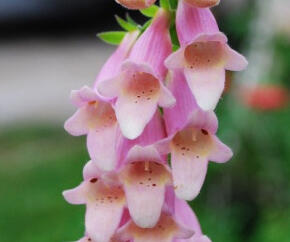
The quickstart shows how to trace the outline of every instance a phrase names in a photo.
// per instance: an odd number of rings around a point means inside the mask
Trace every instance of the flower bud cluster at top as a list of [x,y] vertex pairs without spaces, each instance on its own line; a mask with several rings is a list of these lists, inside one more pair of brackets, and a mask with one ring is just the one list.
[[198,195],[205,180],[209,161],[220,163],[228,161],[232,156],[232,151],[216,137],[218,122],[214,110],[224,90],[226,70],[237,71],[243,70],[247,65],[246,59],[227,45],[227,37],[221,32],[209,7],[216,5],[219,0],[160,0],[160,7],[154,4],[155,0],[118,0],[120,4],[131,9],[138,9],[151,20],[140,27],[129,17],[125,20],[117,17],[117,21],[127,31],[102,33],[100,37],[109,42],[118,44],[117,49],[105,63],[92,87],[85,86],[71,92],[71,101],[78,108],[73,116],[66,121],[65,128],[70,134],[77,136],[86,135],[88,151],[91,159],[83,168],[83,181],[76,188],[64,191],[63,195],[70,204],[86,204],[84,237],[78,241],[106,242],[115,241],[146,242],[207,242],[211,241],[202,231],[195,215],[186,201],[191,201]]

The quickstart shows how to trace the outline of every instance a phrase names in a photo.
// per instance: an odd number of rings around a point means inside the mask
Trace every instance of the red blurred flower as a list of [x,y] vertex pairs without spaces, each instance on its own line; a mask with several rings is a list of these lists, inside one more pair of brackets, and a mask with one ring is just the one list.
[[245,104],[250,107],[256,109],[264,111],[269,111],[279,109],[284,107],[288,104],[289,100],[289,91],[284,87],[273,85],[258,85],[258,86],[250,88],[243,89],[242,94],[242,99]]

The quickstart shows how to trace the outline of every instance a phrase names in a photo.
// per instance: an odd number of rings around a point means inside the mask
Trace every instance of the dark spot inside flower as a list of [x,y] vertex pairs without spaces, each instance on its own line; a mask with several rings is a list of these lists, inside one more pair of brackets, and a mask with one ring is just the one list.
[[157,184],[153,184],[151,185],[155,187],[156,185]]
[[198,154],[196,157],[197,158],[199,158]]
[[139,182],[140,185],[144,184],[142,183],[144,182]]
[[92,105],[96,103],[96,101],[91,101],[87,104]]
[[204,129],[201,129],[201,130],[204,135],[208,135],[208,131]]
[[89,181],[92,183],[96,183],[98,180],[98,178],[94,178]]
[[137,98],[140,98],[140,95],[138,95]]
[[152,180],[150,179],[152,178],[148,178],[148,181]]

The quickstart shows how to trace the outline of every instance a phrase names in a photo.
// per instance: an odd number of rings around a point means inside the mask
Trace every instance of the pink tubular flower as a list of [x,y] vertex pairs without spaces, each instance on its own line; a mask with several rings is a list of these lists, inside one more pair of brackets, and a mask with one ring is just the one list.
[[142,9],[150,7],[150,6],[156,2],[156,0],[117,0],[115,1],[127,8],[132,9]]
[[[80,90],[73,90],[71,93],[71,99],[73,103],[78,109],[76,113],[66,121],[64,128],[71,134],[76,136],[83,135],[87,135],[87,146],[91,159],[96,162],[100,169],[107,170],[112,170],[115,166],[116,160],[117,160],[115,148],[115,142],[117,127],[117,120],[113,109],[110,103],[105,101],[96,91],[84,85]],[[131,47],[138,35],[138,30],[127,34],[119,47],[104,65],[98,76],[96,83],[97,83],[101,80],[116,76],[123,60],[127,57]]]
[[109,241],[120,223],[126,201],[124,192],[115,174],[100,172],[94,164],[93,162],[88,162],[83,171],[84,181],[77,187],[71,190],[64,191],[63,194],[67,201],[72,204],[86,204],[86,210],[85,223],[87,238],[97,242],[105,242]]
[[118,125],[114,111],[110,103],[103,101],[93,90],[86,86],[77,91],[72,91],[71,96],[72,102],[79,108],[73,116],[67,120],[64,127],[71,134],[76,136],[83,135],[87,135],[87,146],[91,159],[97,164],[100,169],[107,170],[112,170],[115,166],[117,158],[115,147],[115,139]]
[[122,72],[115,78],[103,81],[99,83],[98,88],[99,93],[104,96],[110,98],[116,98],[116,102],[114,107],[116,112],[116,116],[122,132],[124,136],[130,139],[135,139],[140,135],[155,113],[158,105],[162,107],[168,107],[174,105],[175,99],[168,90],[162,83],[166,75],[167,71],[163,63],[165,59],[171,52],[171,44],[168,30],[169,26],[169,14],[164,10],[160,8],[152,23],[137,41],[132,49],[128,60],[122,66]]
[[179,1],[176,19],[177,32],[181,48],[167,58],[165,64],[170,69],[182,69],[185,75],[189,86],[196,99],[198,105],[205,111],[214,109],[223,91],[225,83],[225,70],[239,71],[244,69],[247,65],[246,59],[228,46],[226,36],[220,32],[214,17],[209,9],[201,9],[190,6],[184,1]]
[[206,8],[215,6],[219,4],[220,2],[220,0],[183,0],[186,1],[189,5],[199,8]]
[[164,117],[169,133],[169,137],[155,144],[156,148],[163,154],[171,153],[171,158],[173,181],[176,193],[179,198],[187,200],[193,200],[199,193],[205,178],[209,160],[217,162],[224,162],[228,160],[232,157],[232,151],[217,138],[215,134],[218,126],[218,121],[213,111],[204,112],[196,106],[184,78],[183,74],[179,72],[174,75],[170,88],[175,96],[177,103],[175,107],[164,110]]
[[129,151],[126,162],[120,172],[120,179],[123,184],[126,196],[128,208],[133,221],[140,227],[145,228],[151,228],[155,226],[159,219],[164,202],[166,190],[166,187],[171,184],[171,174],[169,169],[165,164],[165,162],[154,147],[150,146],[145,147],[135,146]]

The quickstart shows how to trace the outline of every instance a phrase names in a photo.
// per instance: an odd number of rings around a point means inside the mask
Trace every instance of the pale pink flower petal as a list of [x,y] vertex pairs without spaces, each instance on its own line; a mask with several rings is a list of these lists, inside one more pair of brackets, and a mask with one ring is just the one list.
[[97,99],[98,99],[96,92],[94,91],[89,87],[85,85],[79,90],[72,90],[71,93],[70,98],[72,103],[77,107],[81,107],[85,105],[89,102],[94,101]]
[[121,171],[120,178],[123,184],[126,195],[128,207],[131,217],[138,226],[145,228],[150,228],[154,227],[158,220],[164,203],[166,185],[171,184],[171,177],[170,172],[167,167],[163,165],[164,161],[162,161],[160,156],[156,149],[152,146],[144,147],[135,146],[128,154],[127,163]]
[[225,82],[225,71],[223,67],[218,68],[210,68],[202,70],[197,70],[185,69],[185,76],[188,82],[190,88],[192,92],[196,99],[198,105],[205,111],[209,110],[213,110],[216,106],[222,93],[223,93]]
[[90,180],[94,178],[98,178],[103,176],[101,175],[104,174],[92,160],[91,160],[87,162],[83,169],[83,179],[86,180]]
[[207,170],[208,164],[206,157],[193,156],[176,151],[172,150],[171,156],[172,172],[174,184],[175,191],[177,196],[182,199],[189,200],[193,200],[199,193],[202,186],[204,182]]
[[126,241],[131,240],[135,242],[172,242],[176,238],[190,238],[193,234],[192,230],[186,228],[181,225],[175,220],[173,216],[164,212],[163,211],[158,222],[153,228],[143,228],[139,227],[132,221],[130,221],[126,224],[120,229],[118,230],[116,235],[119,241]]
[[216,114],[212,111],[208,111],[206,112],[199,109],[195,109],[190,115],[187,124],[187,126],[194,127],[198,129],[204,130],[210,132],[208,133],[214,134],[217,132],[218,126],[218,120]]
[[80,108],[72,115],[74,116],[71,117],[65,122],[64,127],[66,131],[72,135],[77,136],[79,136],[87,134],[89,131],[89,129],[88,124],[92,117],[89,109],[91,109],[89,107],[85,106]]
[[113,170],[116,166],[117,159],[116,148],[117,123],[112,126],[113,127],[101,129],[97,131],[93,131],[95,130],[89,132],[87,138],[87,145],[88,151],[92,160],[94,161],[99,168],[105,171],[109,171]]
[[92,203],[87,204],[86,217],[86,224],[85,222],[87,232],[94,241],[106,242],[110,240],[116,229],[117,229],[121,219],[123,211],[123,203],[110,203],[108,200],[108,203],[104,202],[104,204],[100,204]]
[[248,62],[245,57],[240,54],[234,50],[232,49],[228,46],[226,46],[227,60],[225,67],[225,69],[233,71],[239,71],[243,70],[247,67],[248,63]]
[[171,54],[171,55],[166,58],[165,62],[165,66],[169,69],[173,70],[178,69],[183,69],[186,64],[184,57],[184,48],[179,48],[179,49]]
[[231,159],[233,155],[233,153],[231,149],[223,143],[215,136],[213,136],[213,139],[214,143],[213,148],[209,157],[209,160],[212,161],[220,163],[223,163]]
[[160,95],[158,103],[160,107],[169,108],[175,106],[176,102],[176,100],[170,91],[161,83],[160,88]]
[[67,202],[73,204],[85,204],[86,202],[86,196],[88,188],[87,187],[87,183],[81,183],[80,185],[75,188],[68,190],[64,191],[63,194],[64,197]]

